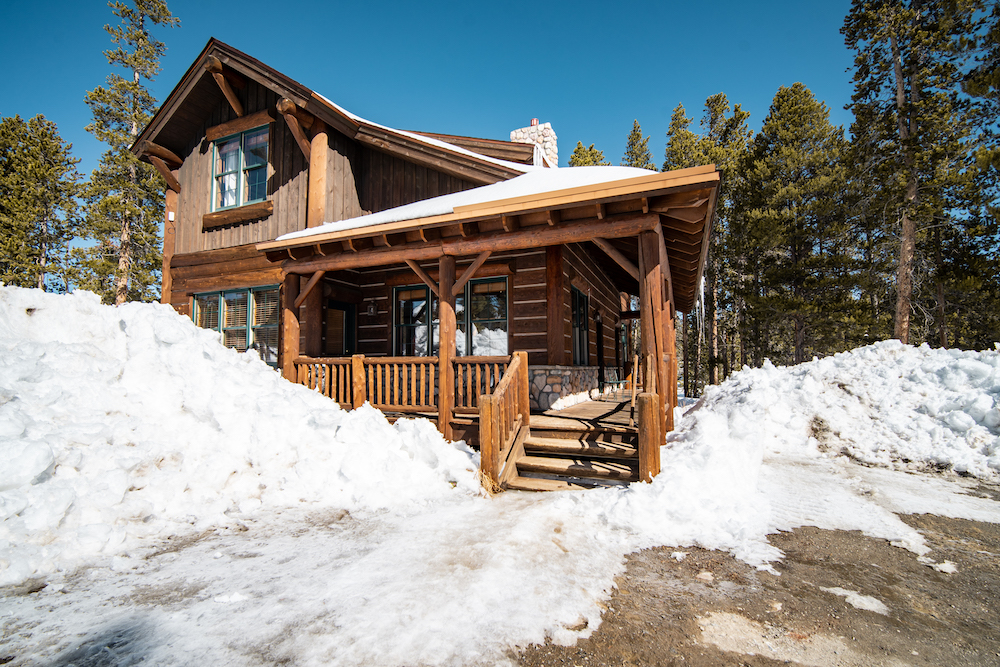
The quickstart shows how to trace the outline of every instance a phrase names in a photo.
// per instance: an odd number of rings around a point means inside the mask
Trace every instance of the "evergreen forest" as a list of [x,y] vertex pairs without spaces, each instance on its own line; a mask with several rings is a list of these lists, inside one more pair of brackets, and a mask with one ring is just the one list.
[[[715,163],[723,177],[699,307],[676,320],[685,394],[692,397],[744,366],[795,364],[893,337],[909,344],[970,349],[992,348],[1000,338],[1000,141],[1000,3],[972,1],[854,0],[840,32],[854,57],[850,128],[831,125],[829,108],[801,82],[778,90],[758,133],[747,128],[748,113],[722,93],[708,97],[697,123],[680,104],[674,109],[667,134],[662,171]],[[635,120],[620,165],[653,168],[647,139]],[[571,165],[607,164],[602,151],[579,142],[569,161]]]

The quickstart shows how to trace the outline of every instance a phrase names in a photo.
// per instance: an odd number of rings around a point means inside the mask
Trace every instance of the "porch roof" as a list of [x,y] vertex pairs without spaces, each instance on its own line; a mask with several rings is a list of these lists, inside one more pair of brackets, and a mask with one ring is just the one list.
[[693,308],[707,252],[720,179],[714,164],[662,173],[618,167],[588,167],[539,170],[511,180],[426,200],[365,216],[305,229],[256,246],[273,262],[282,261],[284,271],[302,274],[434,259],[444,255],[463,256],[485,252],[592,242],[598,246],[618,279],[620,290],[636,293],[637,237],[643,231],[657,231],[663,238],[675,308],[685,312]]

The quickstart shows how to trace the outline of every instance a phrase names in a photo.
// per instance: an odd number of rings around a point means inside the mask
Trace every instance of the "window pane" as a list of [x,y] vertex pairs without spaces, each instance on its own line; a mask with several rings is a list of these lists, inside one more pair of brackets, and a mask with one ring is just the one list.
[[237,186],[238,178],[236,173],[232,173],[217,177],[217,191],[216,208],[223,208],[237,205]]
[[486,356],[504,356],[508,354],[508,336],[505,323],[493,323],[489,324],[472,324],[472,354]]
[[219,298],[217,294],[196,296],[195,301],[196,307],[195,322],[197,326],[209,329],[218,330],[219,326]]
[[268,327],[255,329],[253,333],[254,345],[262,360],[272,365],[277,364],[278,348],[278,327]]
[[248,203],[256,201],[263,201],[266,197],[266,188],[267,170],[261,167],[245,171],[245,184],[244,203]]
[[245,351],[247,349],[246,330],[241,328],[224,330],[223,335],[223,342],[228,347],[236,349],[241,352]]
[[266,290],[257,290],[253,292],[254,307],[253,320],[253,326],[272,325],[276,325],[278,322],[279,302],[278,289],[268,289]]
[[403,325],[426,324],[427,320],[427,289],[410,289],[397,291],[397,303],[398,307],[397,322]]
[[246,291],[224,293],[224,319],[223,328],[236,327],[246,327],[247,323],[247,315],[248,297]]
[[471,287],[471,309],[470,316],[472,321],[487,320],[507,320],[507,303],[506,284],[505,280],[475,283]]
[[239,170],[239,154],[240,142],[238,137],[236,137],[217,144],[217,157],[215,169],[216,175],[222,174],[226,172],[233,172]]
[[268,128],[264,127],[244,134],[244,167],[248,168],[265,165],[267,163],[268,141]]

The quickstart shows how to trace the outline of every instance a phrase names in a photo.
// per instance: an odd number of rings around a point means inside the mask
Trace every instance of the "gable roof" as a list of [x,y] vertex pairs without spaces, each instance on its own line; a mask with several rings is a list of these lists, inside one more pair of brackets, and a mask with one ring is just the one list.
[[376,149],[431,168],[478,183],[488,184],[518,176],[534,168],[528,165],[487,156],[434,137],[398,130],[369,121],[353,114],[316,92],[254,58],[212,37],[132,146],[132,151],[138,155],[144,142],[152,142],[181,155],[193,138],[201,136],[205,118],[226,98],[205,65],[209,58],[215,57],[223,64],[227,78],[238,81],[241,76],[252,79],[290,100],[349,138]]

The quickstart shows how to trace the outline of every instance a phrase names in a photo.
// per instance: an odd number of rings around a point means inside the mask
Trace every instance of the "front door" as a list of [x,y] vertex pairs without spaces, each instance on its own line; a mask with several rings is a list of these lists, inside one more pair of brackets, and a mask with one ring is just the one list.
[[355,355],[356,345],[356,305],[333,300],[328,300],[324,324],[324,351],[326,357],[345,357]]

